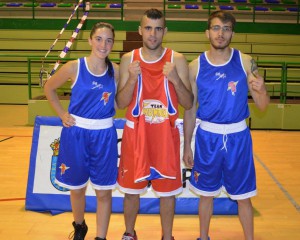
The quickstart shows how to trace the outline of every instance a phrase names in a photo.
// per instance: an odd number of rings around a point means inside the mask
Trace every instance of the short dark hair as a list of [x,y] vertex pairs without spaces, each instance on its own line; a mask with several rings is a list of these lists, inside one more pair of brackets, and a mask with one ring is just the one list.
[[222,10],[218,11],[212,12],[210,16],[209,15],[208,24],[208,29],[210,29],[212,20],[215,18],[219,18],[222,22],[223,23],[231,22],[232,24],[232,29],[233,31],[236,23],[236,20],[234,16],[230,13],[226,11],[220,11]]
[[[146,10],[143,15],[143,17],[145,16],[150,19],[163,19],[164,23],[164,27],[165,25],[165,17],[163,13],[161,13],[163,12],[159,10],[154,8],[153,8]],[[142,23],[142,19],[143,19],[142,17],[141,21]]]

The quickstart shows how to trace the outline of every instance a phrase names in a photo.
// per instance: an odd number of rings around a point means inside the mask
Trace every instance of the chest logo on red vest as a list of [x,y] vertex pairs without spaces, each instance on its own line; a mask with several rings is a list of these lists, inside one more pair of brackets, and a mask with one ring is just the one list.
[[146,116],[145,117],[145,121],[151,124],[155,124],[164,122],[167,118],[168,120],[168,111],[166,106],[161,102],[158,100],[148,99],[143,101],[142,111],[142,115]]

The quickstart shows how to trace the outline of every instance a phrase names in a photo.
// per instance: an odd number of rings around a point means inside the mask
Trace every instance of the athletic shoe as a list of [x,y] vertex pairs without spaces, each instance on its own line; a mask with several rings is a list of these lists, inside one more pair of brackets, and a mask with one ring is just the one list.
[[[175,239],[172,235],[172,240],[176,240]],[[162,239],[163,240],[164,240],[163,236]]]
[[122,240],[138,240],[137,236],[135,231],[134,230],[134,235],[133,235],[129,233],[125,232],[122,237]]
[[96,237],[95,240],[108,240],[106,238],[102,238]]
[[84,240],[86,234],[88,230],[88,226],[86,225],[85,220],[80,224],[76,224],[74,220],[72,224],[74,228],[74,231],[70,233],[69,238],[69,239],[78,240]]
[[[201,240],[201,238],[197,238],[197,240]],[[210,237],[208,237],[208,240],[210,240]]]

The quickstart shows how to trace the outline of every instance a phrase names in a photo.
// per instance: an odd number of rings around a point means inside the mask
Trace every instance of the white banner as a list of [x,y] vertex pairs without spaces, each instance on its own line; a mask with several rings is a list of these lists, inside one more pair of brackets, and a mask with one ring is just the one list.
[[[60,119],[56,117],[37,117],[34,129],[29,170],[28,179],[26,203],[26,209],[38,211],[51,211],[53,214],[71,210],[69,199],[69,193],[68,189],[62,188],[54,183],[60,135],[62,127]],[[189,180],[187,181],[190,176],[190,170],[185,168],[182,162],[182,176],[184,191],[176,197],[176,213],[183,214],[197,214],[199,197],[188,189]],[[235,201],[230,200],[224,192],[214,201],[214,214],[237,214],[237,205]],[[148,191],[141,196],[141,213],[158,213],[159,209],[157,196],[151,190],[150,186]],[[113,190],[113,212],[123,212],[123,193],[117,190]],[[87,211],[95,212],[96,208],[95,199],[95,192],[89,183],[86,194],[87,198]],[[120,156],[121,143],[123,128],[125,121],[122,119],[115,119],[114,123],[117,129],[119,142],[118,144],[119,156]],[[182,158],[183,141],[182,130],[182,120],[179,120],[178,125],[181,132],[181,160]]]

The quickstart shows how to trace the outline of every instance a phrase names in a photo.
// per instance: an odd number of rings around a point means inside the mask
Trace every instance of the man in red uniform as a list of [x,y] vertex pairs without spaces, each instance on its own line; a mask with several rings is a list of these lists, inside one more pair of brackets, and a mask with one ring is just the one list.
[[188,67],[186,59],[183,55],[162,46],[163,38],[167,31],[163,14],[158,9],[150,9],[144,13],[139,28],[139,32],[143,39],[143,47],[128,53],[122,57],[120,67],[120,80],[116,100],[120,108],[127,108],[126,117],[127,121],[124,128],[119,169],[118,182],[120,190],[125,193],[124,202],[124,213],[126,230],[122,238],[124,240],[136,240],[137,236],[134,229],[139,206],[139,196],[147,190],[148,181],[151,180],[152,189],[160,199],[160,211],[163,239],[168,240],[174,239],[172,235],[175,201],[175,195],[181,193],[182,189],[180,161],[180,142],[179,133],[175,122],[178,116],[178,103],[186,109],[192,108],[193,96],[188,78]]

